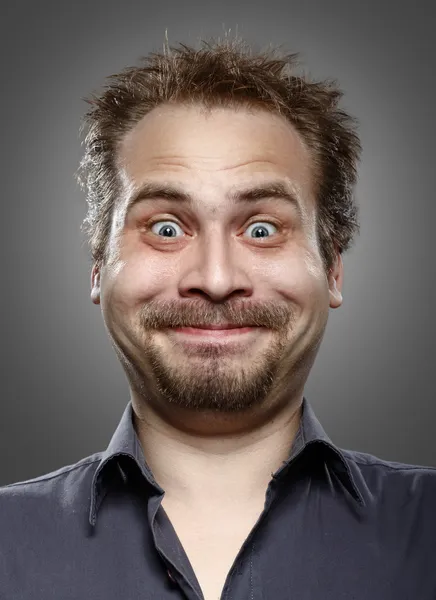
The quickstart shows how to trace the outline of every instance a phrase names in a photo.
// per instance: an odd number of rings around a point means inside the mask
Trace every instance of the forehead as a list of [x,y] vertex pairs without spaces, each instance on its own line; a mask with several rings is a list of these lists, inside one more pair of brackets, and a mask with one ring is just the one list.
[[300,135],[284,117],[259,110],[253,111],[247,109],[217,108],[206,114],[200,106],[164,105],[154,109],[139,121],[123,138],[118,148],[117,165],[125,190],[125,196],[131,196],[143,183],[151,178],[163,181],[176,175],[178,182],[185,181],[190,190],[204,191],[214,189],[220,192],[234,186],[285,178],[300,194],[306,203],[313,200],[313,180],[310,153]]

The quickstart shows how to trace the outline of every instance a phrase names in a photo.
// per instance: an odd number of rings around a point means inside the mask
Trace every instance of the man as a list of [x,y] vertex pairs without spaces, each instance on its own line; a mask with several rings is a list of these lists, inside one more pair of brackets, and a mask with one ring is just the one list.
[[294,56],[251,55],[236,39],[195,50],[186,46],[150,56],[144,64],[111,77],[105,91],[90,100],[81,180],[88,194],[89,211],[85,222],[92,254],[91,299],[101,308],[107,332],[129,380],[130,400],[108,448],[52,473],[1,488],[0,597],[10,599],[152,599],[377,600],[436,599],[436,469],[386,461],[368,454],[340,449],[326,435],[303,392],[324,333],[330,308],[342,305],[343,255],[359,227],[353,195],[360,146],[353,119],[337,106],[342,93],[332,84],[312,81],[293,73]]

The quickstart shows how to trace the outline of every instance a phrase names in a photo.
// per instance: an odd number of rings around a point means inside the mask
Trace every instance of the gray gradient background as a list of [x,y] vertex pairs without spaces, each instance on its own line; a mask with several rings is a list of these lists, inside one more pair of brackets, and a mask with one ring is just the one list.
[[80,227],[87,204],[73,177],[81,155],[78,127],[85,105],[81,98],[102,85],[104,78],[152,51],[161,51],[166,27],[171,45],[181,42],[195,44],[198,37],[220,36],[229,27],[260,49],[269,43],[284,44],[285,51],[300,51],[303,63],[314,77],[336,77],[347,92],[342,105],[358,117],[364,152],[357,192],[361,213],[361,235],[345,257],[344,304],[331,312],[325,338],[305,391],[327,433],[342,447],[368,452],[389,460],[436,466],[435,415],[435,238],[436,213],[434,191],[436,125],[434,116],[435,76],[435,20],[430,2],[285,1],[251,2],[246,8],[233,2],[51,2],[39,0],[2,8],[1,22],[2,68],[1,118],[2,220],[2,374],[3,392],[0,417],[0,485],[44,474],[106,447],[129,398],[127,380],[107,337],[99,308],[90,301],[90,260]]

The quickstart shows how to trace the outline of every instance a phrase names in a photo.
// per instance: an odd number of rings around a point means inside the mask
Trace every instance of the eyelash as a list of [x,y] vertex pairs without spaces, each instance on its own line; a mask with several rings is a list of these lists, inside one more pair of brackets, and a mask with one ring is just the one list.
[[[167,218],[157,217],[151,219],[145,223],[145,231],[149,232],[154,224],[161,222],[173,222],[182,227],[182,226],[177,220],[172,218]],[[280,224],[270,219],[261,219],[257,218],[252,220],[246,225],[247,229],[251,225],[258,222],[261,223],[266,223],[271,224],[279,230],[280,233],[282,227]],[[259,239],[261,240],[266,238],[252,238],[255,239]],[[171,238],[163,238],[166,239],[173,239]]]

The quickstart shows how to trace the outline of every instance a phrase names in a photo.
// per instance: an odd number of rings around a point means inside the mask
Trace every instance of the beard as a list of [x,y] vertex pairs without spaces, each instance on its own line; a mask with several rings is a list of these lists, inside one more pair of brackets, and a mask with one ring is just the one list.
[[[298,339],[290,340],[296,316],[289,311],[289,306],[280,308],[275,305],[272,311],[259,312],[251,319],[248,315],[242,320],[240,315],[247,315],[247,309],[230,311],[219,319],[210,314],[203,314],[203,318],[193,317],[174,311],[159,311],[160,320],[156,318],[156,313],[141,313],[139,323],[132,321],[115,332],[108,329],[115,350],[126,373],[132,390],[144,402],[162,403],[195,412],[212,412],[229,415],[249,411],[262,406],[280,381],[284,386],[286,379],[292,379],[292,387],[297,387],[307,375],[315,357],[324,329],[318,327],[318,335],[312,337],[312,342],[305,345],[303,340],[307,338],[307,331],[300,333]],[[193,324],[224,322],[258,324],[271,330],[264,330],[254,334],[256,343],[237,342],[228,345],[208,342],[183,345],[161,330],[168,327],[181,327]],[[151,329],[145,329],[144,325],[151,325]],[[294,346],[300,346],[296,354]]]
[[[145,352],[155,383],[160,395],[167,403],[198,412],[211,411],[223,413],[235,413],[247,411],[261,404],[270,392],[275,381],[283,350],[282,344],[271,345],[259,358],[249,361],[242,351],[230,352],[219,344],[196,344],[194,349],[187,352],[172,345],[173,352],[169,353],[155,344],[150,344]],[[169,359],[174,353],[174,360]]]

